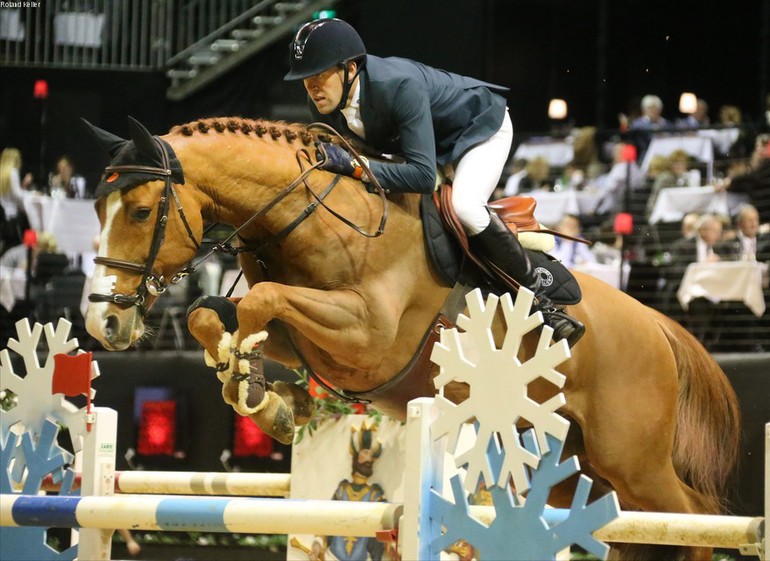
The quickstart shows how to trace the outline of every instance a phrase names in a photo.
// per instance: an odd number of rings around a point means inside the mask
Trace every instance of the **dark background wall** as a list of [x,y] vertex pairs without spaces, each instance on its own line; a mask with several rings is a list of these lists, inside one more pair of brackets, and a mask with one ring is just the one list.
[[[222,451],[233,447],[233,410],[221,399],[221,386],[213,370],[205,366],[201,352],[135,352],[119,353],[97,352],[93,356],[99,365],[101,376],[94,381],[96,405],[114,408],[118,411],[118,470],[129,468],[123,456],[128,448],[137,448],[137,425],[133,420],[135,387],[172,387],[183,406],[181,420],[182,437],[178,448],[184,452],[184,458],[136,457],[134,461],[149,470],[221,471],[223,467],[219,460]],[[744,355],[727,354],[715,356],[737,392],[741,408],[743,428],[739,469],[729,495],[730,507],[735,514],[757,516],[763,515],[764,462],[764,424],[770,421],[770,383],[767,354]],[[284,460],[275,461],[267,459],[231,460],[233,464],[245,470],[283,472],[290,471],[289,448],[276,444],[276,450],[284,452]],[[275,363],[268,362],[267,369],[269,379],[296,380],[296,375]]]
[[[664,100],[666,116],[678,117],[677,102],[681,91],[692,91],[709,101],[714,119],[721,104],[738,104],[748,121],[760,119],[770,80],[768,46],[770,31],[770,0],[717,1],[611,0],[373,0],[362,2],[345,0],[337,5],[338,15],[356,25],[370,52],[384,56],[406,56],[449,70],[486,79],[511,88],[507,96],[516,129],[520,134],[548,129],[546,110],[550,97],[564,97],[569,103],[570,119],[577,126],[617,127],[617,113],[634,111],[642,95],[654,92]],[[212,115],[279,118],[305,116],[303,87],[280,80],[287,69],[286,38],[235,69],[220,80],[179,103],[165,100],[166,75],[95,71],[0,68],[0,148],[13,145],[22,149],[28,171],[48,170],[60,154],[71,154],[82,172],[95,182],[105,162],[77,125],[81,116],[118,134],[126,135],[126,115],[136,116],[154,132],[164,132],[174,124]],[[35,79],[47,79],[50,85],[45,132],[41,142],[41,102],[31,97]]]

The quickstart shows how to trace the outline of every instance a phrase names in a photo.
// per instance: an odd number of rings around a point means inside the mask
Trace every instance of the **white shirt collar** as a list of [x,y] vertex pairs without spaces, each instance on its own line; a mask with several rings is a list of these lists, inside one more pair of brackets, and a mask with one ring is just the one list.
[[350,101],[341,111],[346,120],[351,131],[358,135],[360,137],[365,139],[365,132],[360,110],[360,77],[356,82],[355,87]]

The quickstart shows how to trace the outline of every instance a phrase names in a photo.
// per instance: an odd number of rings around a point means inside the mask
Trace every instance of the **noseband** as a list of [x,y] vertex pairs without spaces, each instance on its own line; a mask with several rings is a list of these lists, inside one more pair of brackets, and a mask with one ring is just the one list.
[[186,267],[176,273],[170,281],[161,274],[157,274],[152,270],[163,241],[170,207],[169,200],[172,195],[176,202],[177,208],[188,234],[197,251],[201,246],[196,240],[183,211],[180,201],[171,181],[172,172],[167,152],[158,139],[153,136],[153,140],[157,145],[162,158],[163,168],[135,165],[107,166],[104,173],[138,173],[154,175],[164,181],[164,191],[158,202],[158,210],[149,254],[146,262],[142,264],[100,256],[95,257],[94,263],[143,275],[134,295],[120,294],[101,294],[91,293],[88,298],[90,302],[109,302],[124,308],[137,306],[142,316],[146,314],[145,302],[148,293],[152,296],[157,296],[163,293],[169,284],[175,284],[194,271],[194,267]]

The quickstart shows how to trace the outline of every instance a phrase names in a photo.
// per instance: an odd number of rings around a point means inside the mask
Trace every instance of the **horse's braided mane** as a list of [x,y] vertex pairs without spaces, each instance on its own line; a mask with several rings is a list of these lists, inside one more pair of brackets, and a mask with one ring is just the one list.
[[332,142],[331,135],[324,133],[311,132],[305,126],[301,124],[278,121],[254,120],[237,117],[223,117],[221,118],[207,118],[176,126],[171,129],[170,134],[180,134],[184,136],[191,136],[196,133],[207,134],[211,132],[222,133],[240,133],[248,136],[253,134],[260,138],[267,135],[275,141],[283,139],[291,145],[297,138],[306,146],[317,140],[324,142]]

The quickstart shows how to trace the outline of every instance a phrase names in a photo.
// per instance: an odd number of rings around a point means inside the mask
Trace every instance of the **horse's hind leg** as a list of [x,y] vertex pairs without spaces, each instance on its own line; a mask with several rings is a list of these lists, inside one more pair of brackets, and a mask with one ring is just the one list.
[[[662,391],[645,399],[643,403],[633,399],[604,399],[590,418],[582,423],[585,450],[593,469],[613,486],[624,508],[655,512],[678,513],[705,513],[706,508],[699,495],[679,478],[675,471],[672,458],[676,409],[676,392]],[[682,557],[693,560],[711,560],[710,548],[653,548],[646,546],[626,546],[621,548],[622,559],[676,559]],[[625,410],[621,414],[613,409],[612,403]]]

